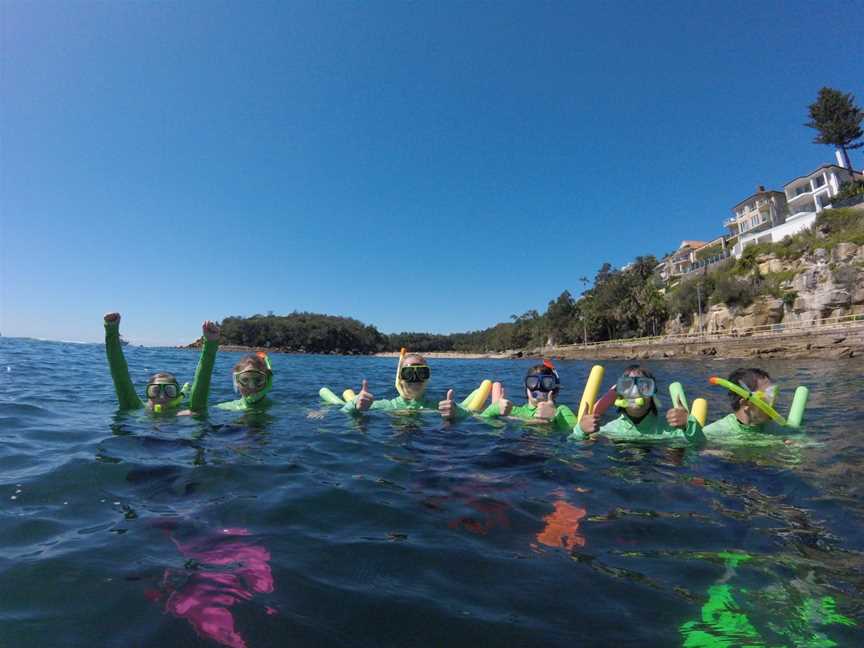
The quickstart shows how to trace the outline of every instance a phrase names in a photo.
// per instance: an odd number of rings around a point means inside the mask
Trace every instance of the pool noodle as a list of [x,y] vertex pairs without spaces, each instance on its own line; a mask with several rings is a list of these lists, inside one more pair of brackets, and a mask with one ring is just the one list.
[[595,416],[600,417],[610,408],[617,398],[617,392],[615,387],[611,387],[595,404],[592,411]]
[[342,397],[343,401],[347,403],[354,401],[357,395],[352,389],[348,388],[343,391]]
[[679,407],[679,405],[689,412],[690,408],[687,401],[683,388],[680,382],[674,382],[669,385],[669,392],[673,408]]
[[467,409],[473,412],[478,412],[482,410],[492,388],[492,381],[488,379],[482,381],[480,385],[471,395],[466,401],[463,401],[463,406]]
[[791,407],[787,419],[787,423],[790,427],[799,428],[802,422],[804,413],[809,395],[809,389],[804,386],[799,386],[795,391]]
[[603,365],[594,365],[591,370],[583,392],[582,398],[579,406],[578,415],[579,421],[584,416],[591,413],[593,404],[596,400],[605,371]]
[[693,417],[699,422],[700,426],[704,427],[707,421],[708,405],[707,401],[702,398],[698,398],[693,401],[692,408],[690,412]]
[[345,405],[344,401],[341,399],[327,387],[322,387],[319,391],[319,395],[322,400],[327,403],[335,405]]

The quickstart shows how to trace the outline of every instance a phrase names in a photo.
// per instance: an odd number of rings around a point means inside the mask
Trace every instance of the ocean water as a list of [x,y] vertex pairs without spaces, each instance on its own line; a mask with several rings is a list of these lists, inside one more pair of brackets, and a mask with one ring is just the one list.
[[[781,386],[781,411],[798,383],[811,387],[806,443],[790,447],[679,449],[571,441],[514,423],[496,425],[470,420],[447,425],[435,414],[401,418],[376,412],[358,420],[318,403],[318,387],[329,384],[337,393],[366,377],[375,396],[392,397],[393,359],[274,355],[276,405],[260,416],[215,410],[206,418],[153,419],[141,413],[118,414],[102,346],[1,338],[0,343],[0,646],[603,646],[864,645],[864,445],[861,361],[761,361]],[[485,377],[502,380],[514,399],[529,361],[432,360],[432,395],[465,395]],[[706,385],[709,374],[727,375],[737,362],[654,362],[659,385],[680,379],[689,397],[708,396],[711,420],[727,412],[723,391]],[[126,348],[127,360],[136,386],[155,370],[169,370],[190,381],[198,354],[186,350]],[[590,366],[585,362],[561,362],[562,401],[576,406]],[[232,399],[230,371],[239,354],[222,353],[217,360],[211,401]],[[609,363],[606,376],[616,376],[625,363]]]

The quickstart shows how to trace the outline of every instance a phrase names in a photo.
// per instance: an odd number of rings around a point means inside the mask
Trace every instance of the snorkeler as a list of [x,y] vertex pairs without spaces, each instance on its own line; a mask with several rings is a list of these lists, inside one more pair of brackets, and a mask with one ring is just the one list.
[[772,408],[778,391],[768,373],[758,368],[739,368],[732,372],[727,379],[728,383],[739,386],[751,394],[750,398],[745,399],[738,392],[730,390],[728,394],[732,413],[706,426],[703,431],[708,440],[719,440],[745,437],[749,434],[771,433],[769,424],[771,420],[768,414],[756,404],[756,399]]
[[[145,393],[147,399],[146,403],[140,399],[131,380],[120,341],[119,326],[121,317],[119,313],[108,313],[104,317],[106,354],[120,409],[125,410],[137,409],[143,407],[155,413],[176,414],[185,414],[180,409],[186,395],[179,385],[175,376],[167,371],[154,374],[149,378]],[[188,410],[197,413],[206,412],[212,372],[219,343],[220,327],[212,321],[205,321],[201,327],[204,338],[201,354],[189,396]]]
[[270,360],[267,354],[263,352],[259,352],[243,357],[234,367],[232,373],[232,379],[235,391],[240,394],[240,398],[232,401],[222,402],[215,406],[221,409],[239,411],[254,409],[262,409],[270,405],[271,401],[267,397],[268,392],[272,389],[273,377],[273,372]]
[[649,371],[637,365],[632,365],[626,368],[616,384],[617,397],[615,403],[619,410],[620,416],[600,427],[600,417],[593,414],[585,414],[580,421],[578,428],[584,436],[599,434],[616,441],[664,441],[680,439],[690,444],[697,444],[703,441],[699,423],[678,403],[673,403],[673,407],[666,412],[665,421],[659,417],[659,402],[655,396],[656,384],[654,377]]
[[531,366],[524,379],[524,384],[528,401],[525,405],[515,406],[504,397],[503,387],[500,391],[500,397],[485,409],[481,416],[488,418],[503,416],[514,417],[533,424],[552,424],[556,429],[570,431],[577,425],[577,416],[567,405],[556,405],[555,400],[560,390],[560,376],[551,361],[545,359],[542,364]]
[[400,395],[391,400],[376,400],[368,390],[368,384],[365,379],[357,396],[343,407],[343,411],[353,413],[370,410],[409,411],[437,410],[444,419],[451,420],[467,417],[471,413],[454,400],[454,391],[450,388],[444,400],[437,403],[424,398],[431,372],[426,360],[418,354],[408,354],[401,360],[396,385]]

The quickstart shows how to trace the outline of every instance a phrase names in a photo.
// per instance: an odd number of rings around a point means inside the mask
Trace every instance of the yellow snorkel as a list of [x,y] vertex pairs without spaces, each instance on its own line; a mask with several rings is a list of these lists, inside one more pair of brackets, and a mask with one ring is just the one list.
[[404,393],[403,389],[401,385],[401,381],[400,376],[402,367],[406,353],[406,348],[400,348],[400,353],[396,371],[395,380],[395,387],[400,396],[404,399]]

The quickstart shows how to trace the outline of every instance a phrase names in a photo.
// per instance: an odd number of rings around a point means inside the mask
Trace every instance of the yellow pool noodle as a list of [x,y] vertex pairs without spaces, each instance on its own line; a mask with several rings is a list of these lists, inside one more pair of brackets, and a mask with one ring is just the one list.
[[465,407],[472,412],[478,412],[482,410],[488,397],[491,392],[492,386],[492,381],[488,379],[482,381],[479,387],[473,392],[472,397]]
[[319,395],[322,400],[327,403],[337,405],[344,405],[344,402],[337,396],[327,387],[322,387],[319,391]]
[[706,400],[702,398],[696,398],[692,404],[691,415],[699,422],[700,426],[705,426],[707,420],[708,404]]
[[603,365],[594,365],[591,370],[584,389],[578,412],[578,419],[581,419],[583,416],[592,412],[594,402],[596,401],[605,372]]
[[357,396],[353,389],[348,388],[343,391],[342,395],[342,399],[347,403],[352,402]]

